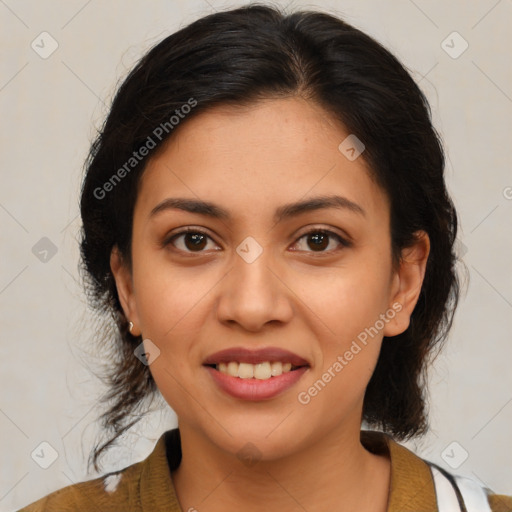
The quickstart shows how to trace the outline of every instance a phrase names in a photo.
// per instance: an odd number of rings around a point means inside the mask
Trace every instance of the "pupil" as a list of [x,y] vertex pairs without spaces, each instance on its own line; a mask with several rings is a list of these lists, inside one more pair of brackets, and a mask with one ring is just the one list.
[[[313,247],[311,248],[314,248],[319,249],[317,248],[324,249],[328,244],[328,238],[325,234],[321,233],[316,233],[318,234],[311,235],[311,239],[315,241]],[[320,244],[318,243],[320,240]],[[327,244],[325,243],[327,240]]]
[[[204,242],[204,235],[198,233],[194,233],[192,234],[187,234],[185,238],[186,242],[192,240],[192,248],[202,248],[204,247],[200,245],[205,243]],[[186,243],[187,247],[190,248],[188,244]]]
[[[321,233],[317,233],[310,236],[310,240],[314,242],[311,248],[316,249],[325,249],[328,244],[328,238],[325,234]],[[186,241],[192,242],[192,248],[200,248],[200,249],[204,247],[204,235],[198,233],[186,234]],[[186,243],[187,247],[190,248],[188,243]]]

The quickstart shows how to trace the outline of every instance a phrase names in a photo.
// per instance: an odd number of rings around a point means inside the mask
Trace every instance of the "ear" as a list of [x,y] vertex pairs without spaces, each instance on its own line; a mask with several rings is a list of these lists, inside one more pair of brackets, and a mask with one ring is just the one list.
[[410,318],[418,300],[421,290],[425,273],[426,265],[430,250],[430,241],[428,235],[425,231],[419,231],[415,233],[416,240],[412,246],[407,247],[402,250],[399,269],[395,273],[392,279],[390,305],[395,305],[393,308],[397,313],[386,325],[383,332],[384,336],[389,337],[395,336],[404,332],[409,326],[410,322]]
[[125,263],[117,246],[114,246],[111,252],[110,261],[110,266],[114,277],[119,298],[125,315],[128,321],[132,321],[134,325],[131,332],[132,336],[139,336],[141,333],[134,292],[131,272],[126,263]]

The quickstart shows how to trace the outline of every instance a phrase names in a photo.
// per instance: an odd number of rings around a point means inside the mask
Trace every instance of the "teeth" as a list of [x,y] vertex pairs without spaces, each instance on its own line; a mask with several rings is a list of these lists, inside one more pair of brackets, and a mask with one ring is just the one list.
[[262,380],[268,379],[272,376],[271,371],[271,364],[268,362],[264,362],[254,366],[254,378]]
[[254,365],[246,363],[240,363],[238,369],[238,377],[245,379],[253,378],[254,374]]
[[291,363],[273,362],[265,362],[257,364],[243,363],[239,363],[235,361],[232,361],[228,363],[219,363],[215,368],[222,373],[229,375],[233,377],[238,377],[244,379],[249,379],[253,378],[261,380],[265,380],[272,377],[276,377],[284,373],[291,371],[292,365]]

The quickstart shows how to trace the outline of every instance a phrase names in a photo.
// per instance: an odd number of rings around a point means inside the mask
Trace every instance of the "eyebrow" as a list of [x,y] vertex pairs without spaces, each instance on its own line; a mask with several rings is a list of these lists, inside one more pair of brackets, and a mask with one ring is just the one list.
[[[286,204],[277,208],[274,215],[274,220],[276,223],[299,215],[306,212],[315,211],[323,209],[333,208],[346,210],[366,217],[366,211],[358,204],[345,197],[337,195],[330,196],[319,196],[310,198],[302,201]],[[223,208],[211,202],[201,200],[186,198],[167,198],[154,207],[149,216],[151,218],[161,212],[172,209],[178,209],[188,212],[202,215],[217,219],[230,220],[232,215]]]

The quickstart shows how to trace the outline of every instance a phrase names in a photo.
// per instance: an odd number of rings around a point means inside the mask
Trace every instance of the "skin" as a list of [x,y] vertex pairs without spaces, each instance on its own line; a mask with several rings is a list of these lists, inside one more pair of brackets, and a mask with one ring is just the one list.
[[[364,392],[376,364],[383,336],[393,337],[406,329],[420,292],[429,250],[428,236],[421,232],[415,245],[403,251],[400,268],[392,270],[388,198],[371,179],[363,156],[351,162],[337,148],[349,133],[318,106],[299,97],[261,101],[248,108],[219,107],[187,120],[148,164],[140,185],[134,212],[131,271],[114,247],[110,262],[125,315],[134,323],[133,333],[151,340],[161,351],[149,368],[162,394],[177,415],[182,439],[183,460],[171,476],[182,508],[202,511],[233,510],[350,510],[381,512],[386,511],[391,468],[387,456],[370,454],[359,441]],[[217,387],[201,363],[213,352],[235,346],[254,348],[273,346],[291,350],[310,362],[310,368],[292,388],[269,400],[251,402],[230,397]],[[297,393],[308,390],[366,328],[371,326],[397,302],[402,308],[307,405],[298,402]],[[346,209],[331,208],[305,212],[276,224],[272,216],[277,207],[317,195],[342,195],[364,208],[365,216]],[[174,209],[150,217],[151,209],[170,196],[212,201],[232,213],[229,221]],[[198,253],[189,237],[182,236],[165,246],[161,242],[187,225],[209,235]],[[235,250],[248,235],[255,239],[264,252],[249,264]],[[353,242],[347,248],[331,235],[319,249],[306,233],[313,228],[328,229]],[[236,454],[250,441],[257,449],[256,464],[246,465]]]

